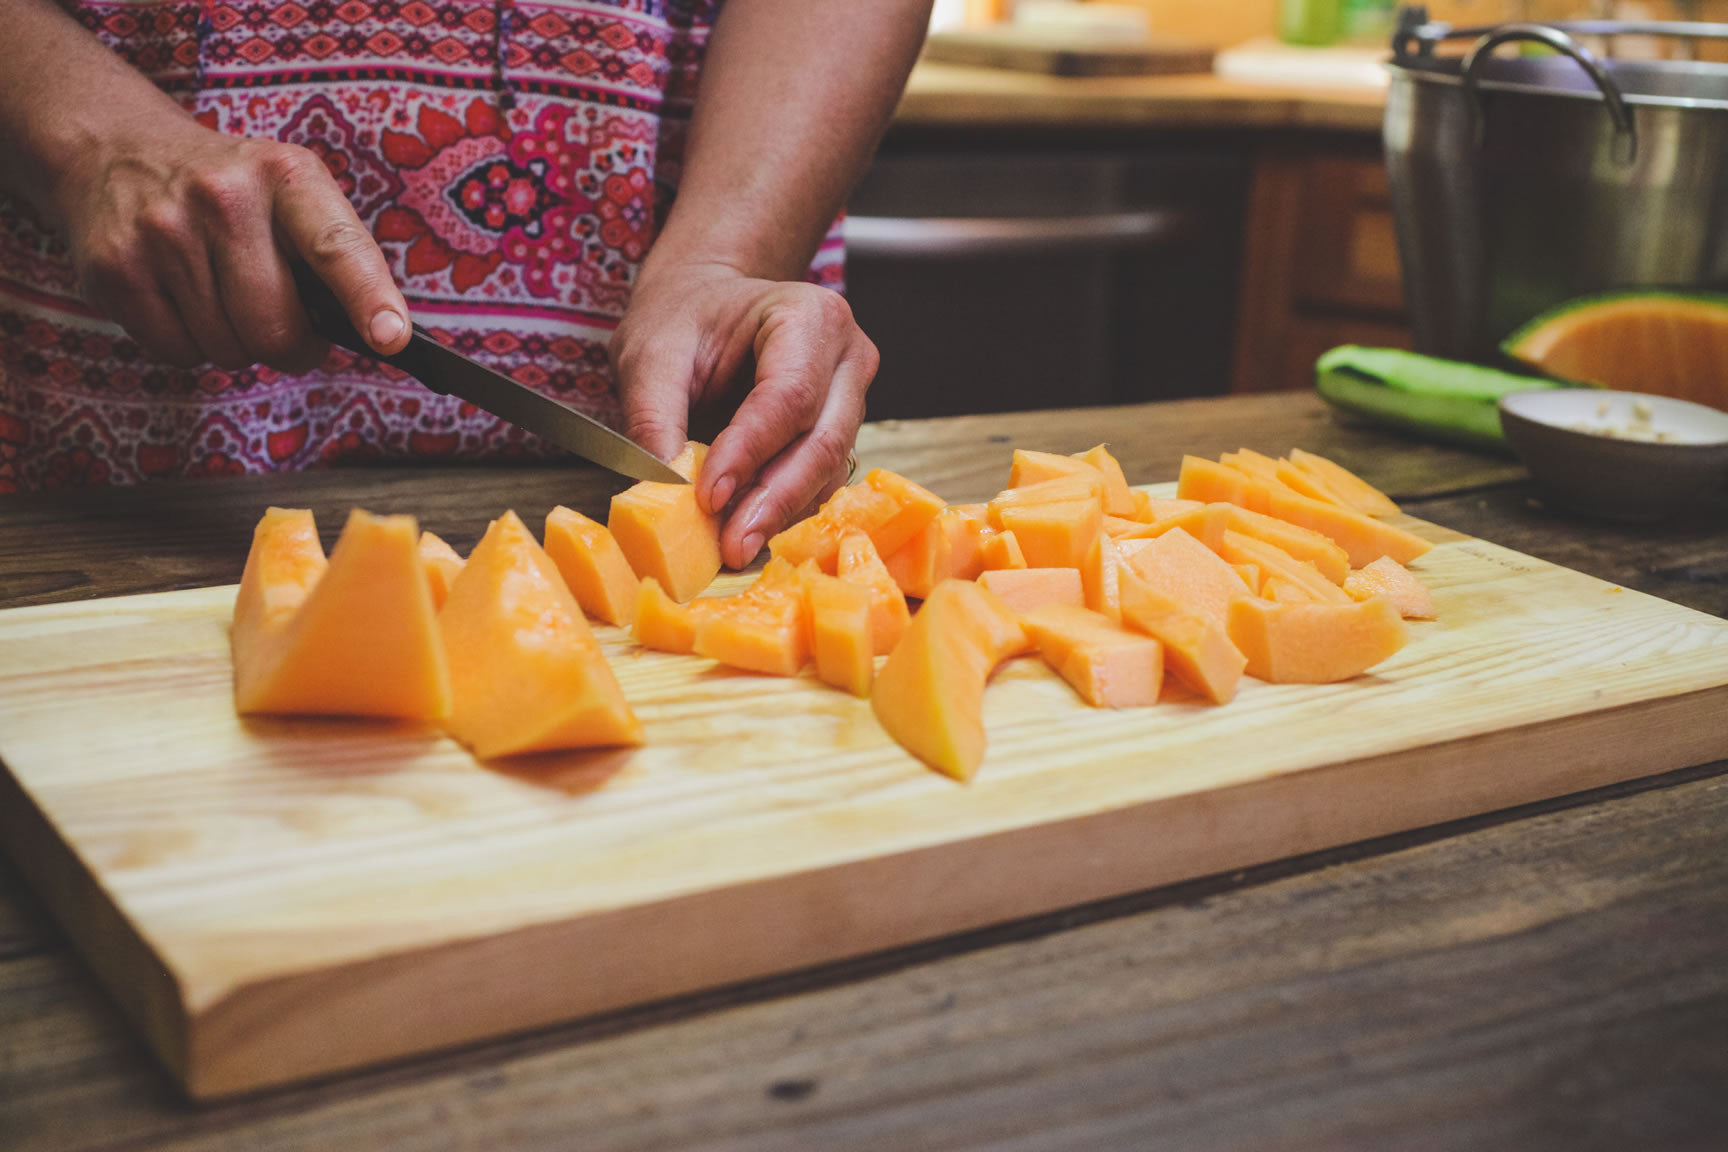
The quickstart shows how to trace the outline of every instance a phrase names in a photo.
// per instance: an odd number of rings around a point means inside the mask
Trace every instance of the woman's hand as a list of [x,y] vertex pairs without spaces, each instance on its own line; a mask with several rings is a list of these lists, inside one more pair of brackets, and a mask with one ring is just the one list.
[[877,350],[854,322],[849,306],[838,293],[806,283],[754,279],[723,265],[657,265],[651,260],[636,284],[629,308],[610,346],[631,438],[666,459],[684,446],[690,408],[736,387],[748,389],[729,425],[715,438],[696,484],[699,503],[723,517],[722,558],[734,569],[747,566],[770,536],[813,508],[847,479],[847,459],[864,414],[864,395],[878,365]]

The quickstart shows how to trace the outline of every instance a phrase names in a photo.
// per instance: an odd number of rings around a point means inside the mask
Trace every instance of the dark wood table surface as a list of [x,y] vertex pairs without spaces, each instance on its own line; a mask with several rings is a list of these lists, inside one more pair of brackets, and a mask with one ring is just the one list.
[[[1728,1147],[1728,762],[1180,885],[812,971],[649,1006],[327,1082],[199,1108],[186,1102],[0,854],[0,1149],[705,1149],[1565,1149]],[[1309,396],[1282,394],[1135,407],[872,425],[860,437],[861,463],[896,468],[954,500],[984,497],[1003,485],[1012,445],[1071,452],[1108,439],[1136,483],[1173,479],[1181,453],[1306,446],[1359,470],[1423,517],[1716,615],[1728,615],[1728,517],[1716,512],[1654,528],[1597,526],[1545,513],[1515,465],[1341,424]],[[585,468],[442,469],[396,467],[0,498],[0,608],[235,581],[254,522],[268,503],[313,507],[329,533],[349,505],[410,512],[463,549],[506,506],[533,522],[556,502],[600,514],[617,482]]]

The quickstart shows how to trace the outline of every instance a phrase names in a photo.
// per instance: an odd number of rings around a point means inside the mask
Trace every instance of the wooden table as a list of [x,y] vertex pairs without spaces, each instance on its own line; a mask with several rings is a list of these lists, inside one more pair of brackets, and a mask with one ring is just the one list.
[[[1728,762],[1626,786],[1184,884],[810,972],[647,1007],[340,1080],[202,1108],[187,1105],[8,866],[0,862],[0,1149],[714,1149],[1213,1149],[1722,1147],[1728,1112]],[[1003,484],[1011,445],[1071,452],[1108,438],[1136,483],[1173,478],[1181,452],[1304,446],[1358,468],[1422,517],[1718,615],[1728,615],[1728,515],[1651,528],[1610,528],[1552,517],[1534,502],[1516,465],[1344,426],[1307,395],[1272,395],[1110,409],[873,425],[860,437],[860,463],[898,468],[955,500],[985,496]],[[329,528],[349,504],[412,512],[462,548],[505,506],[533,521],[556,501],[599,513],[615,482],[591,470],[380,468],[0,499],[0,607],[229,582],[237,578],[252,524],[267,502],[311,506]]]

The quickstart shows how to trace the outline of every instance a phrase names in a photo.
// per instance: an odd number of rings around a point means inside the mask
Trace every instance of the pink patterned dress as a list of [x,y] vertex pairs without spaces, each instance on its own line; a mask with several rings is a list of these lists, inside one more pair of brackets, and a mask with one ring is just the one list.
[[[605,348],[629,297],[631,282],[674,191],[701,58],[720,0],[80,0],[67,6],[91,30],[213,129],[303,145],[321,156],[388,257],[417,321],[460,350],[546,393],[614,423],[620,415]],[[127,336],[82,305],[63,245],[22,206],[0,199],[0,490],[298,469],[363,458],[520,458],[551,451],[517,429],[366,359],[337,350],[316,373],[289,377],[266,368],[181,370],[149,360]],[[836,225],[811,271],[812,280],[839,288],[842,249]]]

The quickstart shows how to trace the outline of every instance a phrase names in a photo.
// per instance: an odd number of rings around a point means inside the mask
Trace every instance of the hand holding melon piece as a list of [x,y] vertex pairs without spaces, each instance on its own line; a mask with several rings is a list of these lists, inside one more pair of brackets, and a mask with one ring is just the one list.
[[1021,623],[1044,659],[1087,703],[1095,707],[1114,708],[1146,706],[1157,702],[1162,682],[1163,645],[1146,634],[1127,631],[1090,609],[1064,605],[1049,605],[1021,615]]
[[[693,484],[671,484],[642,481],[612,498],[608,522],[609,529],[637,577],[654,577],[668,594],[680,602],[688,602],[710,584],[721,568],[718,519],[699,508]],[[689,477],[698,475],[707,447],[691,441],[670,467]]]
[[1428,588],[1411,572],[1388,557],[1383,557],[1364,568],[1350,574],[1344,585],[1346,593],[1354,600],[1366,600],[1376,595],[1386,595],[1404,619],[1434,620],[1438,613]]
[[1355,677],[1399,652],[1407,640],[1408,630],[1389,598],[1377,596],[1366,601],[1346,604],[1274,603],[1259,598],[1232,603],[1228,626],[1231,642],[1246,656],[1248,674],[1273,683],[1331,683]]
[[642,731],[580,609],[557,568],[514,512],[507,512],[490,526],[452,588],[437,623],[451,664],[452,708],[445,727],[481,759],[579,747],[641,744]]
[[553,561],[585,614],[613,625],[628,627],[633,618],[639,580],[613,535],[605,526],[567,507],[557,506],[547,515],[543,545],[548,556]]
[[449,587],[464,566],[464,559],[442,538],[428,531],[422,531],[418,543],[418,552],[427,576],[435,610],[441,608],[447,596]]
[[409,516],[376,516],[354,509],[331,556],[326,562],[310,511],[270,508],[257,526],[236,600],[231,636],[236,710],[241,713],[349,715],[431,720],[442,718],[450,708],[450,681],[436,627],[431,588],[419,554],[416,522]]
[[1024,650],[1026,636],[1012,613],[988,591],[969,581],[947,580],[932,590],[903,638],[878,673],[871,697],[872,709],[888,734],[910,753],[933,768],[962,782],[971,779],[982,761],[987,743],[982,718],[983,691],[990,675],[1001,661]]

